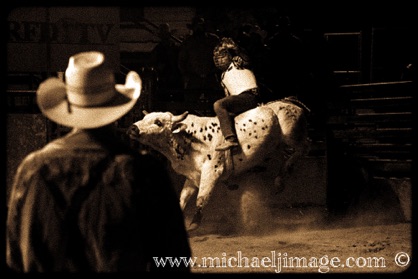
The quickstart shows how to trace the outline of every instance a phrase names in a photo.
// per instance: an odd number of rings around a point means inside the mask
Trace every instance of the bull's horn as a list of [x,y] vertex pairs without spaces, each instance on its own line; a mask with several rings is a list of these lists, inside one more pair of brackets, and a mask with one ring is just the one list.
[[188,113],[188,111],[186,111],[180,115],[173,116],[172,118],[172,122],[174,123],[179,122],[183,120],[187,117]]
[[141,112],[145,115],[149,114],[150,113],[145,110],[144,110]]

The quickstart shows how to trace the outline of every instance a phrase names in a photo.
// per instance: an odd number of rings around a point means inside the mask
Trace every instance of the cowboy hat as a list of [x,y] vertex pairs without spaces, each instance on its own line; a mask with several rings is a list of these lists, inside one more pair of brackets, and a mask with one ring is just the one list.
[[41,83],[37,91],[37,103],[42,113],[51,120],[59,124],[70,127],[87,129],[96,128],[110,124],[120,118],[132,109],[141,94],[142,82],[140,77],[136,72],[131,71],[127,74],[125,84],[116,84],[114,74],[107,64],[103,53],[95,51],[82,52],[70,57],[68,66],[65,73],[65,82],[58,78],[53,77],[48,79]]

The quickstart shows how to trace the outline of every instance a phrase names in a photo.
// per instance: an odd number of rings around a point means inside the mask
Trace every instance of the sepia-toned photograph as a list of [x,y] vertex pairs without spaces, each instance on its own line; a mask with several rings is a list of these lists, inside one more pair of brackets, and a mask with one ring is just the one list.
[[401,3],[368,5],[348,2],[343,4],[254,6],[135,5],[129,6],[16,6],[4,12],[5,26],[3,116],[5,142],[4,200],[4,275],[59,272],[72,273],[91,272],[95,274],[110,273],[122,278],[124,272],[154,273],[163,272],[192,275],[368,274],[407,275],[413,271],[413,205],[415,122],[417,83],[417,26],[414,22],[412,8]]

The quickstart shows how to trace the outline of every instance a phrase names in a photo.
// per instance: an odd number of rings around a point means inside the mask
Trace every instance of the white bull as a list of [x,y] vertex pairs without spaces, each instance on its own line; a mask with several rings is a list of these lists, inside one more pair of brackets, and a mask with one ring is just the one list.
[[245,177],[245,173],[251,172],[258,168],[267,169],[276,179],[276,184],[280,184],[280,180],[285,176],[288,169],[295,161],[306,153],[308,146],[306,120],[303,108],[284,100],[280,100],[263,105],[245,112],[235,117],[236,129],[240,147],[231,151],[215,151],[215,147],[223,140],[217,117],[201,117],[185,112],[180,115],[174,115],[169,112],[159,112],[145,113],[143,119],[136,122],[131,126],[128,132],[131,138],[151,147],[165,156],[171,163],[172,167],[178,174],[183,175],[186,179],[180,195],[180,206],[184,210],[190,197],[198,190],[196,204],[197,210],[190,225],[189,230],[196,229],[200,224],[203,209],[207,204],[215,186],[220,182],[239,184],[239,179]]

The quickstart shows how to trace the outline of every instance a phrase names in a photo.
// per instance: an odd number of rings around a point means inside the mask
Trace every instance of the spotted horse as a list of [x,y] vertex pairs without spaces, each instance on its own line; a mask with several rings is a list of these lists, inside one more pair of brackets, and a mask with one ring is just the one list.
[[202,211],[208,203],[214,188],[217,184],[222,183],[229,185],[239,185],[240,179],[245,179],[245,174],[251,172],[255,169],[264,169],[263,176],[267,173],[273,178],[275,187],[280,188],[281,181],[287,174],[290,167],[299,159],[304,156],[309,148],[309,142],[307,134],[307,127],[306,110],[293,102],[283,99],[263,104],[234,117],[238,139],[240,144],[239,148],[226,151],[216,151],[215,147],[224,139],[220,129],[219,122],[216,117],[198,116],[185,112],[179,115],[174,115],[169,112],[144,112],[144,117],[130,126],[128,132],[130,138],[154,149],[159,152],[169,160],[174,171],[186,178],[180,194],[180,206],[184,210],[191,196],[197,191],[196,204],[196,210],[188,229],[193,230],[199,227],[202,219]]

